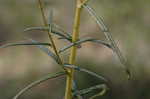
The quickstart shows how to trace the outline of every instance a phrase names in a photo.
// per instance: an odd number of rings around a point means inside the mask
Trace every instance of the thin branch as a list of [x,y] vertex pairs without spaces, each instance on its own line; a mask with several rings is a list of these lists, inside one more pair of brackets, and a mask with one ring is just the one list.
[[39,8],[40,8],[43,20],[45,26],[47,26],[47,22],[46,17],[45,15],[43,6],[44,6],[41,0],[38,0]]

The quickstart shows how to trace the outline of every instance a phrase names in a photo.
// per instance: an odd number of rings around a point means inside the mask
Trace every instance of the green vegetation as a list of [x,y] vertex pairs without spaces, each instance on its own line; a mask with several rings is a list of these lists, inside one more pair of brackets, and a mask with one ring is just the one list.
[[[71,27],[72,33],[66,32],[66,30],[62,27],[54,22],[55,17],[54,17],[53,13],[54,9],[48,9],[48,15],[45,9],[45,4],[42,0],[38,0],[38,6],[39,6],[43,21],[43,26],[39,26],[31,27],[24,29],[24,33],[27,32],[32,32],[37,31],[46,34],[49,41],[48,42],[44,42],[38,41],[33,38],[32,39],[28,38],[27,37],[28,42],[21,42],[23,41],[13,43],[13,42],[1,45],[0,48],[5,48],[15,46],[34,46],[38,48],[52,58],[60,68],[60,71],[54,72],[55,73],[50,73],[40,79],[35,81],[27,86],[21,90],[15,95],[13,99],[17,99],[23,94],[27,91],[36,86],[46,81],[55,78],[57,78],[62,79],[59,77],[63,76],[67,78],[65,82],[66,86],[64,94],[64,99],[96,99],[104,96],[108,93],[112,91],[111,80],[104,76],[98,74],[102,74],[100,73],[93,72],[93,66],[87,67],[89,66],[88,62],[83,64],[84,66],[79,66],[76,62],[78,54],[78,49],[84,48],[83,47],[83,42],[84,44],[88,42],[89,42],[98,44],[112,51],[118,58],[118,59],[122,65],[122,67],[120,66],[123,72],[126,76],[126,78],[124,75],[124,79],[128,78],[127,79],[127,82],[133,79],[134,79],[129,67],[131,67],[130,62],[127,61],[120,50],[113,37],[115,37],[113,35],[106,25],[103,19],[99,14],[100,13],[96,13],[95,8],[91,6],[92,4],[92,0],[76,0],[75,7],[74,15],[73,30]],[[100,37],[103,32],[104,38],[104,40],[94,38],[93,34],[90,35],[90,37],[80,37],[83,33],[79,30],[83,28],[81,27],[82,21],[81,19],[83,18],[82,13],[88,13],[92,21],[96,23],[99,29],[101,34],[96,34],[97,37]],[[98,84],[91,85],[90,84],[88,88],[79,88],[78,85],[78,80],[74,77],[76,72],[82,73],[81,74],[76,76],[80,76],[84,73],[90,75],[91,77],[90,79],[96,78],[96,80],[99,80]],[[64,41],[68,44],[59,49],[59,45],[55,42],[60,41],[60,42]],[[69,50],[71,50],[70,51],[69,55],[64,54]],[[15,5],[14,3],[13,6]],[[82,12],[85,11],[87,12]],[[93,93],[95,94],[90,94]],[[82,63],[82,59],[81,62]]]

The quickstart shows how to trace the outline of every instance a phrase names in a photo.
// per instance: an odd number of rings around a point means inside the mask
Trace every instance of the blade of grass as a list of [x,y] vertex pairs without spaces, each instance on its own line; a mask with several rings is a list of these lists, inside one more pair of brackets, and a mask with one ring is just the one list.
[[40,79],[36,81],[35,81],[24,88],[15,95],[13,99],[17,99],[23,94],[30,89],[40,84],[41,83],[50,79],[56,78],[62,76],[66,74],[65,72],[59,72],[54,74],[50,74],[46,76],[45,76]]
[[118,57],[120,61],[123,65],[127,74],[128,79],[129,79],[131,78],[131,74],[128,68],[127,69],[128,64],[125,58],[122,54],[120,50],[114,40],[111,33],[110,34],[109,30],[104,23],[102,18],[97,15],[94,10],[94,9],[89,6],[90,5],[84,4],[83,6],[89,13],[94,19],[102,31],[105,35],[107,39],[110,43],[112,46],[113,50],[116,54]]

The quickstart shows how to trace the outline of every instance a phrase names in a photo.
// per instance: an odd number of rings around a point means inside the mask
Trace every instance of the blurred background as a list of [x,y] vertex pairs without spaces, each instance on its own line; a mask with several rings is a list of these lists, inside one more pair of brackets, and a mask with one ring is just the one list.
[[[91,43],[83,44],[82,49],[78,49],[77,64],[88,69],[93,71],[107,78],[110,82],[110,86],[111,90],[107,92],[104,96],[95,98],[96,99],[150,99],[150,85],[149,87],[150,79],[150,48],[149,44],[150,40],[150,12],[149,14],[150,6],[150,0],[92,0],[88,3],[94,8],[98,15],[102,16],[106,24],[110,29],[115,40],[121,50],[123,54],[131,65],[128,66],[132,73],[132,79],[128,81],[125,73],[122,66],[115,55],[114,56],[111,50],[103,46]],[[60,70],[60,67],[48,56],[37,48],[33,46],[22,46],[20,47],[12,47],[8,48],[0,49],[0,99],[10,99],[20,90],[30,83],[50,73],[53,73]],[[0,0],[0,45],[5,44],[11,42],[26,41],[31,38],[38,41],[45,42],[49,42],[48,37],[45,33],[37,31],[27,32],[22,32],[25,28],[33,26],[42,26],[43,24],[40,12],[38,5],[37,0]],[[54,9],[54,22],[63,28],[71,34],[72,30],[75,6],[75,0],[43,0],[45,4],[45,10],[48,15],[50,8]],[[21,99],[63,99],[65,88],[65,77],[60,77],[55,79],[47,81],[41,84],[29,91],[19,98]],[[81,21],[80,37],[93,37],[98,39],[105,40],[103,33],[101,32],[96,24],[84,9],[83,11]],[[76,75],[76,79],[78,83],[78,88],[81,89],[89,87],[93,85],[103,83],[97,79],[86,74],[77,72]],[[56,39],[57,47],[60,48],[68,43],[60,41]],[[66,62],[68,60],[69,50],[62,54]],[[95,93],[89,93],[91,94],[85,95],[85,99],[90,96]]]

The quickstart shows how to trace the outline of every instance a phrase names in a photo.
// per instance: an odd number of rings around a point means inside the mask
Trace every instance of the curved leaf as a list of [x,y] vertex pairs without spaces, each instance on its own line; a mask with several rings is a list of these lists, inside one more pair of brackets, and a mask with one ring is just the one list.
[[45,76],[40,79],[36,81],[35,81],[24,88],[15,95],[13,99],[18,99],[18,97],[19,97],[24,93],[30,89],[36,86],[41,83],[50,79],[56,78],[66,74],[67,73],[61,72],[59,72],[54,74],[50,74],[46,76]]
[[89,88],[84,89],[74,92],[75,96],[76,94],[83,95],[88,94],[88,93],[97,89],[103,89],[108,90],[108,87],[104,84],[98,84],[100,85],[96,85]]
[[[52,33],[56,35],[60,36],[61,39],[65,39],[69,41],[70,43],[72,39],[72,38],[70,34],[61,29],[60,26],[59,26],[55,24],[53,24],[53,27],[57,29],[58,27],[60,31],[58,31],[52,28]],[[31,27],[27,28],[23,31],[25,32],[34,30],[47,31],[49,30],[49,27]]]
[[105,82],[109,82],[102,76],[101,76],[96,73],[86,69],[73,65],[69,64],[64,64],[65,67],[72,68],[78,71],[83,72],[84,72],[98,78],[99,79]]
[[122,54],[120,50],[114,40],[111,33],[110,34],[109,30],[105,24],[104,25],[103,19],[96,14],[93,8],[92,9],[89,5],[85,4],[83,6],[89,13],[94,19],[104,34],[107,39],[110,43],[114,52],[115,52],[118,57],[120,61],[124,66],[126,72],[128,76],[128,79],[130,79],[131,75],[130,71],[128,70],[127,65],[128,65],[126,60],[124,56]]
[[106,92],[107,90],[104,88],[103,90],[96,94],[90,97],[89,99],[94,99],[99,96],[103,96]]
[[104,45],[105,46],[112,49],[111,45],[103,41],[91,38],[86,38],[82,39],[77,41],[78,42],[72,43],[64,47],[59,50],[59,53],[63,52],[68,49],[72,47],[72,46],[79,45],[83,43],[90,42],[92,42]]

